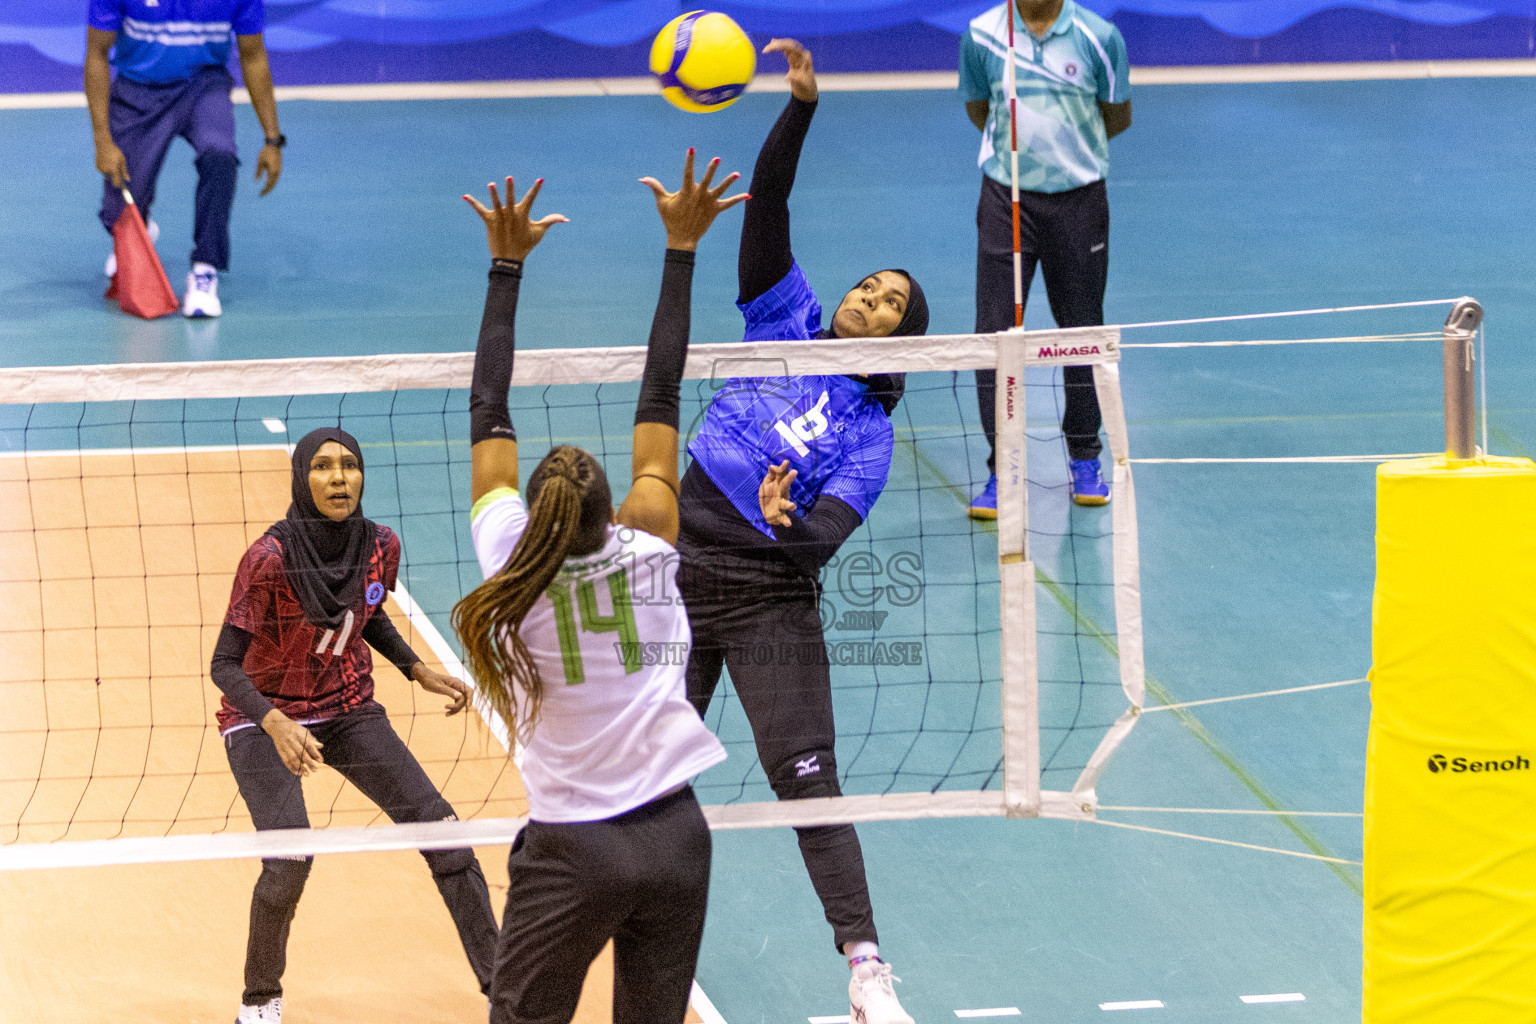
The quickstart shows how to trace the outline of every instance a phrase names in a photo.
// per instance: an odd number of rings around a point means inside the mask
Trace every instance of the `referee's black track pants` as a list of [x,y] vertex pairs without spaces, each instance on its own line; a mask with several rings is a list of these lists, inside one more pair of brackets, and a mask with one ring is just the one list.
[[[729,669],[736,693],[752,727],[759,759],[779,800],[841,796],[837,773],[832,695],[819,608],[820,583],[790,569],[714,553],[699,553],[684,548],[677,580],[693,631],[687,671],[688,698],[704,716],[724,666]],[[878,942],[860,843],[853,825],[796,828],[800,851],[840,952],[849,942]]]
[[495,964],[490,1024],[568,1024],[574,1015],[589,966],[610,938],[614,941],[613,1024],[681,1024],[685,1019],[704,926],[710,873],[711,836],[691,787],[684,787],[622,815],[601,821],[573,823],[529,822],[517,836],[509,856],[509,887]]
[[[361,708],[308,727],[323,745],[323,759],[398,823],[455,819],[453,810],[394,731],[382,706],[372,701]],[[313,858],[265,859],[252,897],[243,1004],[260,1005],[280,995],[290,928]],[[237,784],[258,830],[310,827],[300,781],[282,762],[270,737],[257,727],[236,730],[225,737],[226,752]],[[489,993],[496,940],[496,925],[483,872],[471,849],[422,851],[455,924],[481,991]]]
[[[1023,283],[1026,302],[1037,263],[1041,270],[1054,320],[1060,328],[1102,325],[1108,263],[1109,211],[1105,183],[1101,181],[1061,193],[1020,192],[1020,229]],[[984,175],[977,210],[976,333],[992,333],[1014,326],[1012,215],[1010,188]],[[1069,455],[1073,459],[1097,459],[1101,451],[1101,418],[1091,367],[1081,366],[1063,368],[1065,400],[1061,420]],[[988,469],[995,472],[995,370],[977,369],[976,376],[979,412],[989,446]]]

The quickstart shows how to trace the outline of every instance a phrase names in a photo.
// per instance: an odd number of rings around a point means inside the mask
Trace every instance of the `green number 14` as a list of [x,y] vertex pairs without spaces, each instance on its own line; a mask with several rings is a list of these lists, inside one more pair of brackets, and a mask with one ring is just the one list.
[[[581,632],[593,633],[617,632],[626,674],[632,674],[642,668],[636,624],[632,608],[626,573],[621,570],[608,575],[607,580],[614,614],[605,616],[598,612],[595,585],[585,579],[576,584],[576,602],[579,607]],[[570,587],[555,582],[545,591],[553,604],[567,685],[577,685],[585,681],[576,617],[573,611]]]

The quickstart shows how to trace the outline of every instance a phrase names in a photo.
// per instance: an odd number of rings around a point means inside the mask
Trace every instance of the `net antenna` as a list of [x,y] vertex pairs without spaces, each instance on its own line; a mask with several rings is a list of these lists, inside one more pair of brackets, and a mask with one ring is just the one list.
[[1024,286],[1022,267],[1017,122],[1016,110],[1017,102],[1015,44],[1015,19],[1018,15],[1015,0],[1007,0],[1008,14],[1008,42],[1005,80],[1008,99],[1010,142],[1012,242],[1014,298],[1014,328],[1023,328]]
[[1442,350],[1443,356],[1446,451],[1449,457],[1459,460],[1472,460],[1478,455],[1475,441],[1475,395],[1476,339],[1483,320],[1483,308],[1476,299],[1464,297],[1457,300],[1444,324]]

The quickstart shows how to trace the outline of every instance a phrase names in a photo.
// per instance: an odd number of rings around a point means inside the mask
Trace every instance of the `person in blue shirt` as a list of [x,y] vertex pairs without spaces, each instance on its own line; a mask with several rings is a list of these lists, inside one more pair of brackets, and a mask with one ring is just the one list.
[[[180,135],[195,148],[198,182],[195,198],[194,244],[182,312],[189,317],[217,317],[223,312],[217,289],[218,274],[229,268],[229,221],[238,169],[231,91],[235,85],[227,67],[233,41],[238,45],[242,75],[266,139],[256,164],[255,180],[267,179],[261,195],[269,194],[281,175],[284,137],[280,131],[270,69],[262,35],[265,25],[264,0],[90,0],[84,80],[95,140],[95,163],[105,180],[100,217],[109,234],[126,204],[122,192],[126,188],[147,221],[154,200],[156,181],[169,146]],[[116,276],[115,255],[107,261],[107,276]]]
[[[1053,317],[1061,328],[1101,325],[1108,264],[1109,212],[1105,182],[1109,166],[1108,141],[1131,126],[1129,71],[1125,42],[1117,28],[1072,0],[1015,0],[1016,11],[1001,3],[972,20],[960,41],[960,89],[970,120],[983,134],[979,163],[983,174],[977,221],[976,332],[991,333],[1014,327],[1013,243],[1009,107],[1006,82],[1008,19],[1014,20],[1021,249],[1025,298],[1037,263],[1041,268]],[[1078,505],[1104,505],[1110,496],[1099,465],[1101,419],[1091,367],[1064,367],[1064,408],[1061,422],[1070,461],[1072,499]],[[996,519],[994,370],[977,370],[978,407],[989,445],[989,482],[971,501],[969,514],[976,519]]]
[[[693,639],[687,669],[688,695],[703,716],[726,666],[750,722],[761,763],[779,799],[839,796],[830,673],[820,618],[820,570],[871,511],[886,482],[894,444],[890,415],[903,395],[900,374],[744,378],[730,381],[714,398],[689,449],[693,459],[680,484],[679,588],[688,610]],[[791,99],[760,150],[745,207],[738,264],[739,305],[746,322],[745,340],[875,337],[926,333],[929,313],[921,287],[905,270],[883,270],[866,276],[844,295],[825,330],[819,301],[791,252],[788,203],[803,141],[818,103],[811,54],[793,40],[775,39],[764,50],[786,54]],[[850,962],[850,1017],[864,1024],[912,1024],[893,992],[891,968],[881,960],[859,839],[851,824],[797,829],[800,850],[838,947]]]

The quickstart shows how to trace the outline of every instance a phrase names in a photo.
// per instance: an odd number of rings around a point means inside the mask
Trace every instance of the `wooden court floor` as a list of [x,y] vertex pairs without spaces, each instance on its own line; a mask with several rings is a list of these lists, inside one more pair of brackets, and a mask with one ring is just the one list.
[[[0,604],[9,614],[0,629],[0,844],[249,831],[252,826],[228,768],[213,717],[219,697],[206,672],[240,554],[287,508],[289,484],[288,454],[277,448],[59,453],[0,458]],[[228,860],[0,873],[0,1022],[198,1022],[232,1020],[240,992],[247,914],[258,861]],[[285,985],[289,1024],[354,1021],[481,1021],[486,1009],[425,863],[412,851],[318,857],[293,927]],[[527,802],[512,760],[474,714],[444,717],[441,698],[426,694],[376,657],[376,691],[395,727],[462,818],[522,816]],[[383,824],[385,815],[330,769],[303,782],[312,826]],[[588,1024],[611,1019],[611,960],[607,952],[594,965],[576,1020]],[[506,884],[506,846],[478,849],[499,915]],[[392,598],[387,609],[409,642],[431,665],[443,668],[418,630]]]

